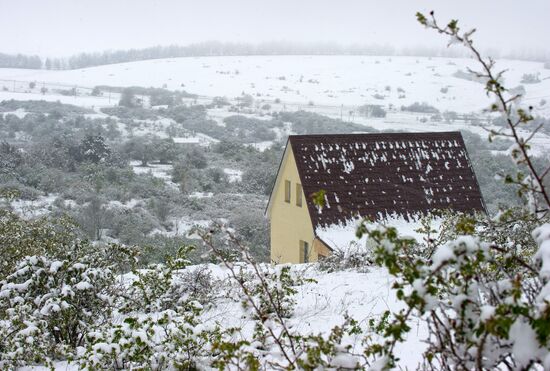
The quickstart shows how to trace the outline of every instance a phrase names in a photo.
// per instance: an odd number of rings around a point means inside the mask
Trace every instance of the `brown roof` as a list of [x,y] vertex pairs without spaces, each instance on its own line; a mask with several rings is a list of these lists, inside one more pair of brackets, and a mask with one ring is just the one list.
[[[485,211],[483,199],[460,132],[439,132],[435,133],[387,133],[331,135],[298,135],[289,137],[314,228],[344,222],[356,216],[380,219],[396,214],[405,218],[437,209],[449,209],[462,212]],[[311,196],[321,190],[326,191],[326,205],[320,212],[313,203]]]

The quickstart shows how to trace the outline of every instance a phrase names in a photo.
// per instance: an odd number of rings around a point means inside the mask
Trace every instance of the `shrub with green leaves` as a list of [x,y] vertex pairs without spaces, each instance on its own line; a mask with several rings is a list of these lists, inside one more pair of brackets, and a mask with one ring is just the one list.
[[12,211],[0,208],[0,280],[4,280],[22,258],[27,256],[36,255],[63,256],[77,240],[75,230],[75,225],[69,219],[63,218],[58,219],[56,223],[52,223],[46,219],[24,220]]
[[187,370],[208,365],[212,354],[212,347],[213,339],[220,338],[221,334],[218,328],[201,330],[201,325],[198,317],[202,308],[196,303],[188,302],[186,311],[179,313],[172,310],[166,310],[153,313],[125,315],[118,323],[108,323],[87,335],[87,345],[80,355],[78,361],[81,366],[90,369],[148,369],[152,370],[179,369]]
[[500,131],[490,131],[491,138],[503,136],[514,138],[515,144],[510,155],[518,167],[515,174],[504,177],[506,183],[515,184],[525,200],[525,206],[507,209],[491,219],[484,216],[459,216],[451,227],[452,232],[444,238],[427,241],[429,254],[419,254],[413,240],[400,239],[395,228],[360,226],[358,235],[368,234],[376,243],[374,257],[376,264],[384,266],[395,279],[393,287],[405,307],[397,312],[386,312],[374,326],[383,339],[379,342],[370,341],[364,351],[371,363],[377,362],[387,368],[396,366],[399,356],[395,351],[395,345],[403,341],[411,330],[411,320],[416,319],[425,322],[429,332],[424,353],[423,368],[448,370],[463,369],[489,370],[498,369],[513,369],[550,368],[550,192],[544,180],[550,168],[541,172],[534,164],[529,152],[529,139],[524,139],[519,133],[519,128],[533,120],[529,112],[516,106],[516,98],[510,96],[502,84],[502,73],[493,72],[494,61],[483,59],[473,44],[471,37],[474,31],[461,32],[456,19],[443,26],[439,26],[432,12],[429,16],[418,13],[417,18],[420,23],[450,37],[452,43],[459,43],[466,46],[480,63],[482,71],[475,74],[486,83],[486,91],[497,99],[491,108],[495,112],[500,112],[506,124]]
[[76,257],[72,259],[57,260],[44,256],[30,256],[25,258],[18,264],[13,272],[0,282],[0,331],[2,360],[0,366],[23,365],[32,362],[48,362],[52,359],[66,356],[83,343],[87,333],[97,324],[108,320],[110,315],[115,278],[112,269],[96,267],[95,261],[88,256]]

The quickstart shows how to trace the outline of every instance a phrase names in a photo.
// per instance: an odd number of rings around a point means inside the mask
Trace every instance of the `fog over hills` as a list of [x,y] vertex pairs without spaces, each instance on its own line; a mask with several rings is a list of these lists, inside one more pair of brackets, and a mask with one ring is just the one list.
[[539,55],[549,52],[550,25],[543,15],[550,15],[550,2],[543,0],[535,0],[524,3],[510,0],[481,2],[472,0],[458,2],[392,0],[383,2],[350,0],[336,2],[306,0],[297,2],[289,0],[265,1],[240,0],[229,2],[210,0],[197,2],[168,0],[162,1],[135,0],[109,1],[31,0],[13,1],[1,0],[0,5],[0,52],[9,53],[37,54],[44,57],[67,56],[82,52],[96,52],[115,49],[143,48],[158,45],[185,45],[211,40],[240,43],[260,43],[270,41],[290,41],[294,43],[333,43],[341,45],[379,45],[399,50],[415,48],[441,48],[442,38],[419,27],[414,16],[415,12],[435,10],[441,19],[456,18],[463,20],[465,28],[484,24],[476,40],[481,48],[526,55]]

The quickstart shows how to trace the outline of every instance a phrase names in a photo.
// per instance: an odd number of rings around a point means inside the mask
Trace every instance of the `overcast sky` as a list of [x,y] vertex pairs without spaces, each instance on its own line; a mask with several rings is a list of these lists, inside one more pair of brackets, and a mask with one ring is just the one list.
[[185,44],[209,40],[249,42],[276,41],[314,42],[327,41],[348,44],[354,43],[391,45],[397,48],[420,46],[445,46],[445,39],[417,25],[414,15],[417,10],[426,11],[433,9],[442,21],[454,17],[460,19],[464,26],[478,27],[477,42],[484,48],[521,51],[550,51],[550,0],[452,0],[331,0],[109,0],[0,0],[0,52],[38,54],[42,56],[64,56],[78,52],[147,47],[156,45]]

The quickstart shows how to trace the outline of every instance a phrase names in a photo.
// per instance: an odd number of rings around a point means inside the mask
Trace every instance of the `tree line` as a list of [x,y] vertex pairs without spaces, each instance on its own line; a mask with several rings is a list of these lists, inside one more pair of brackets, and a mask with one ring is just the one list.
[[[344,45],[328,42],[316,43],[266,42],[256,44],[246,43],[207,41],[184,46],[178,45],[156,46],[140,49],[117,50],[89,53],[81,53],[65,58],[42,58],[35,56],[0,54],[0,68],[18,68],[64,70],[144,60],[167,58],[217,56],[283,55],[363,55],[367,56],[384,55],[424,56],[429,57],[466,57],[465,52],[456,50],[426,47],[421,47],[397,49],[388,45],[372,44],[362,44]],[[502,55],[503,57],[539,61],[549,61],[550,55],[544,52],[526,53],[522,52]],[[501,57],[496,51],[491,51],[492,57]]]
[[40,69],[42,66],[42,61],[40,57],[36,55],[31,56],[20,54],[15,55],[11,55],[0,53],[0,67],[5,68],[17,68]]

